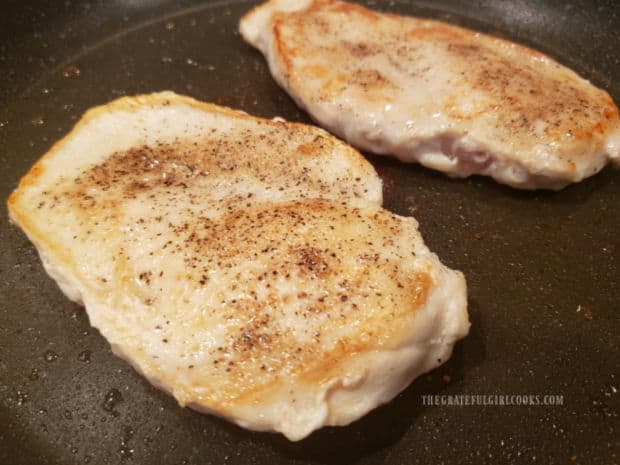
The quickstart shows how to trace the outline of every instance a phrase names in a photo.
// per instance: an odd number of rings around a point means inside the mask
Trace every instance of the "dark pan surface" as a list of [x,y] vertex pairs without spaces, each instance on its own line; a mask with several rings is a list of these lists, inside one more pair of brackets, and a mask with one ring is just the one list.
[[[96,330],[91,329],[83,309],[67,300],[43,270],[32,244],[0,214],[0,464],[107,464],[310,463],[479,464],[484,463],[615,464],[620,462],[620,393],[620,289],[620,172],[611,169],[558,193],[514,191],[482,178],[452,180],[419,167],[370,157],[385,182],[386,207],[402,215],[415,215],[428,245],[449,265],[464,271],[468,280],[471,334],[458,345],[450,362],[417,380],[395,400],[348,427],[323,429],[300,443],[290,443],[281,436],[248,432],[215,418],[179,408],[173,399],[155,389],[115,356]],[[272,81],[262,56],[240,40],[235,28],[239,18],[250,6],[250,2],[120,1],[3,2],[0,23],[0,197],[4,201],[24,173],[90,107],[124,95],[168,89],[263,116],[310,121]],[[547,52],[609,91],[620,103],[620,7],[614,2],[509,0],[443,1],[431,2],[372,2],[376,8],[444,19],[509,37]],[[522,394],[563,396],[563,406],[423,406],[422,394]]]

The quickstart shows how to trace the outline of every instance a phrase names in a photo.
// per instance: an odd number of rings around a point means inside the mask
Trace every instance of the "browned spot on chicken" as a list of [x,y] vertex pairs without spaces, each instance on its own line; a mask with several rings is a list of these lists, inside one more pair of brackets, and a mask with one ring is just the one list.
[[292,0],[285,2],[270,0],[247,14],[239,24],[243,37],[266,55],[275,78],[316,120],[332,132],[365,150],[423,164],[454,176],[487,175],[514,187],[558,189],[596,173],[609,161],[620,160],[620,121],[618,110],[608,94],[545,55],[529,48],[481,33],[437,21],[374,12],[363,7],[336,0]]
[[[381,181],[369,163],[356,151],[319,129],[291,123],[264,120],[169,93],[122,99],[90,111],[70,134],[41,158],[8,200],[11,218],[29,234],[51,273],[71,299],[85,303],[89,318],[116,351],[156,385],[173,394],[180,404],[223,416],[252,429],[281,431],[292,439],[298,440],[325,424],[347,424],[404,388],[413,376],[436,367],[436,358],[446,358],[456,340],[464,336],[468,328],[464,279],[461,274],[448,269],[424,246],[414,219],[398,217],[381,208]],[[344,402],[330,402],[335,392]],[[363,401],[351,412],[347,404]]]

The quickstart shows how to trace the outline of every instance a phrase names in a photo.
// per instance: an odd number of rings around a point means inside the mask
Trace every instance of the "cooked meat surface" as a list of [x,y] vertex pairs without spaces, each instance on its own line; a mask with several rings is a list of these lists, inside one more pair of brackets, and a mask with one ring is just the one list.
[[240,22],[240,31],[245,40],[262,51],[276,80],[321,125],[359,148],[413,162],[460,177],[478,174],[491,176],[498,182],[525,189],[544,188],[557,189],[595,174],[610,160],[620,161],[620,124],[617,108],[608,94],[547,56],[511,42],[437,21],[378,13],[357,5],[335,0],[271,0],[251,10]]
[[439,365],[449,357],[454,343],[468,332],[465,282],[462,274],[446,267],[424,246],[414,219],[399,217],[381,208],[381,182],[371,165],[353,149],[319,129],[298,124],[265,120],[169,93],[124,98],[88,112],[74,129],[35,164],[8,200],[10,215],[37,247],[45,267],[68,297],[85,305],[90,321],[110,343],[113,350],[157,386],[171,393],[181,405],[222,416],[253,430],[280,431],[292,440],[299,440],[321,426],[347,424],[395,396],[416,376]]

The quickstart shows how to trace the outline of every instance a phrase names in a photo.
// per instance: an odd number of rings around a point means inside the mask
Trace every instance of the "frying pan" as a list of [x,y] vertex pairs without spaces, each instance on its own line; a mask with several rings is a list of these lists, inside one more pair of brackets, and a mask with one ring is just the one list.
[[[444,366],[420,378],[394,400],[346,428],[326,428],[295,444],[278,435],[249,432],[216,418],[179,408],[172,398],[158,391],[113,354],[99,333],[90,327],[83,309],[67,300],[44,272],[32,244],[0,214],[0,464],[31,464],[386,463],[403,464],[460,463],[614,464],[620,462],[620,376],[619,337],[620,173],[611,169],[559,192],[519,192],[478,177],[455,181],[420,167],[369,156],[384,181],[386,207],[400,215],[415,215],[428,245],[450,266],[463,270],[468,280],[471,332]],[[168,89],[263,116],[310,122],[273,81],[260,54],[242,42],[236,31],[238,19],[253,3],[244,1],[143,0],[89,1],[69,0],[65,2],[4,1],[0,21],[0,198],[5,199],[34,161],[64,134],[87,108],[124,95]],[[560,0],[439,0],[435,2],[372,1],[372,8],[437,18],[507,37],[546,52],[610,92],[617,103],[620,99],[620,9],[615,1]],[[562,406],[427,406],[422,395],[524,394],[561,396]]]

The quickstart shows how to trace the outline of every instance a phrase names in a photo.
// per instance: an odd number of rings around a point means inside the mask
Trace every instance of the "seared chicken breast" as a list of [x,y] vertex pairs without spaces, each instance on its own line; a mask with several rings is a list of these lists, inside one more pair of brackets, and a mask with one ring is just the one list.
[[595,174],[610,160],[618,162],[620,158],[620,124],[617,108],[608,94],[547,56],[511,42],[437,21],[374,12],[361,6],[335,0],[271,0],[251,10],[240,22],[240,31],[245,40],[262,51],[277,82],[321,125],[359,148],[413,162],[459,177],[479,174],[491,176],[498,182],[525,189],[544,188],[557,189]]
[[399,217],[381,208],[381,181],[371,166],[355,150],[319,129],[298,124],[265,120],[169,93],[118,100],[88,112],[74,129],[35,164],[8,200],[10,217],[33,241],[46,268],[68,297],[84,304],[91,323],[110,342],[112,349],[155,385],[172,394],[181,405],[218,415],[252,430],[281,432],[293,441],[301,439],[323,425],[346,425],[395,396],[415,377],[447,360],[455,342],[468,332],[464,276],[444,266],[422,242],[415,219]]

